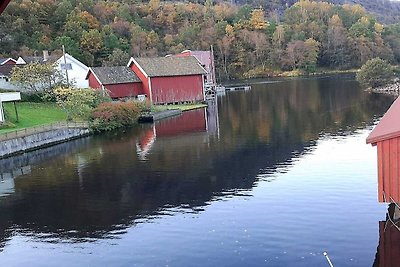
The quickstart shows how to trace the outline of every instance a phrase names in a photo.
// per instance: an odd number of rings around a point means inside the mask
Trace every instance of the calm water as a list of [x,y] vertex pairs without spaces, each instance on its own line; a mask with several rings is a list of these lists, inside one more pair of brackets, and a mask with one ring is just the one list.
[[378,204],[377,191],[376,149],[364,143],[373,126],[391,104],[391,97],[364,93],[350,77],[339,76],[329,78],[288,80],[271,83],[260,80],[254,82],[252,90],[247,92],[230,92],[218,98],[217,104],[207,110],[198,110],[152,125],[143,125],[126,132],[82,139],[28,154],[0,161],[0,266],[329,266],[322,253],[327,250],[335,266],[373,266],[379,242],[379,221],[385,221],[386,205]]

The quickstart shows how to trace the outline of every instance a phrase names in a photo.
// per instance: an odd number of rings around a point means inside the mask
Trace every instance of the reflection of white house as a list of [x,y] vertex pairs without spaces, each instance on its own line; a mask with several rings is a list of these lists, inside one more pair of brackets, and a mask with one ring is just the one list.
[[89,68],[84,64],[70,55],[69,54],[65,54],[65,59],[64,61],[64,56],[60,57],[56,62],[56,68],[61,71],[65,78],[68,73],[68,79],[70,84],[75,87],[78,88],[87,88],[89,87],[88,80],[86,80],[86,75],[88,72]]
[[5,120],[3,110],[3,102],[11,102],[21,100],[21,96],[19,92],[14,92],[16,93],[0,93],[0,123],[4,121]]

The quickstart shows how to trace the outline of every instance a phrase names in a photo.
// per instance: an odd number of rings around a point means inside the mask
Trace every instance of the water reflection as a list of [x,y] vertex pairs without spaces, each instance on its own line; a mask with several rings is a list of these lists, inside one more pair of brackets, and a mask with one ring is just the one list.
[[393,203],[389,205],[389,206],[385,221],[379,221],[379,245],[377,251],[376,257],[374,262],[373,267],[392,267],[399,266],[400,260],[400,208]]
[[12,183],[4,187],[7,193],[0,194],[0,247],[6,247],[15,235],[29,236],[44,242],[91,242],[99,239],[116,238],[141,223],[149,224],[156,218],[183,213],[198,214],[212,204],[236,195],[251,196],[259,181],[274,182],[274,174],[287,171],[303,155],[314,148],[321,136],[345,136],[374,123],[375,119],[383,114],[391,102],[390,98],[362,92],[353,80],[334,79],[294,80],[277,83],[255,84],[250,93],[232,92],[218,98],[218,103],[206,110],[201,109],[185,113],[181,116],[149,125],[143,125],[122,133],[115,133],[76,141],[45,150],[46,157],[39,152],[37,158],[25,155],[19,160],[10,158],[8,163],[0,160],[0,164],[14,166],[7,169],[1,169],[4,174],[25,166],[31,166],[29,171],[11,179]]

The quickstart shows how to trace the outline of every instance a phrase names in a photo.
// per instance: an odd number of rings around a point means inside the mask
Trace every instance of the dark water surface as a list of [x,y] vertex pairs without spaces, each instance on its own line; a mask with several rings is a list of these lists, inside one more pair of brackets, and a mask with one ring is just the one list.
[[365,144],[366,136],[391,103],[393,98],[363,92],[350,77],[337,76],[328,78],[296,79],[272,83],[257,81],[250,92],[230,92],[218,98],[218,102],[207,110],[196,110],[153,125],[142,125],[127,132],[83,139],[0,161],[0,266],[329,266],[322,252],[327,250],[335,266],[373,266],[379,240],[379,221],[384,221],[387,206],[377,203],[376,149]]

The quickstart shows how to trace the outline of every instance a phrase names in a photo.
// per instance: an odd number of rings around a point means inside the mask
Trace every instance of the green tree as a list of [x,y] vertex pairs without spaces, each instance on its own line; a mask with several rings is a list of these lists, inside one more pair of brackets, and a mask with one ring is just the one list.
[[21,67],[14,67],[12,71],[11,82],[17,86],[21,87],[25,91],[31,93],[37,93],[43,91],[48,91],[52,89],[56,86],[65,83],[63,76],[60,71],[56,69],[54,65],[50,64],[43,64],[34,62],[36,63],[30,63]]
[[391,65],[387,62],[379,58],[375,58],[368,61],[363,65],[361,69],[357,74],[357,80],[362,84],[373,88],[385,85],[391,82],[394,77],[394,73]]
[[109,102],[111,98],[102,96],[100,92],[95,90],[87,89],[67,88],[59,87],[53,90],[52,96],[54,95],[57,104],[66,112],[68,120],[81,119],[88,120],[92,110],[100,104],[104,102]]
[[103,65],[106,66],[125,66],[128,62],[130,58],[129,54],[117,48],[108,56],[107,60],[103,62]]

